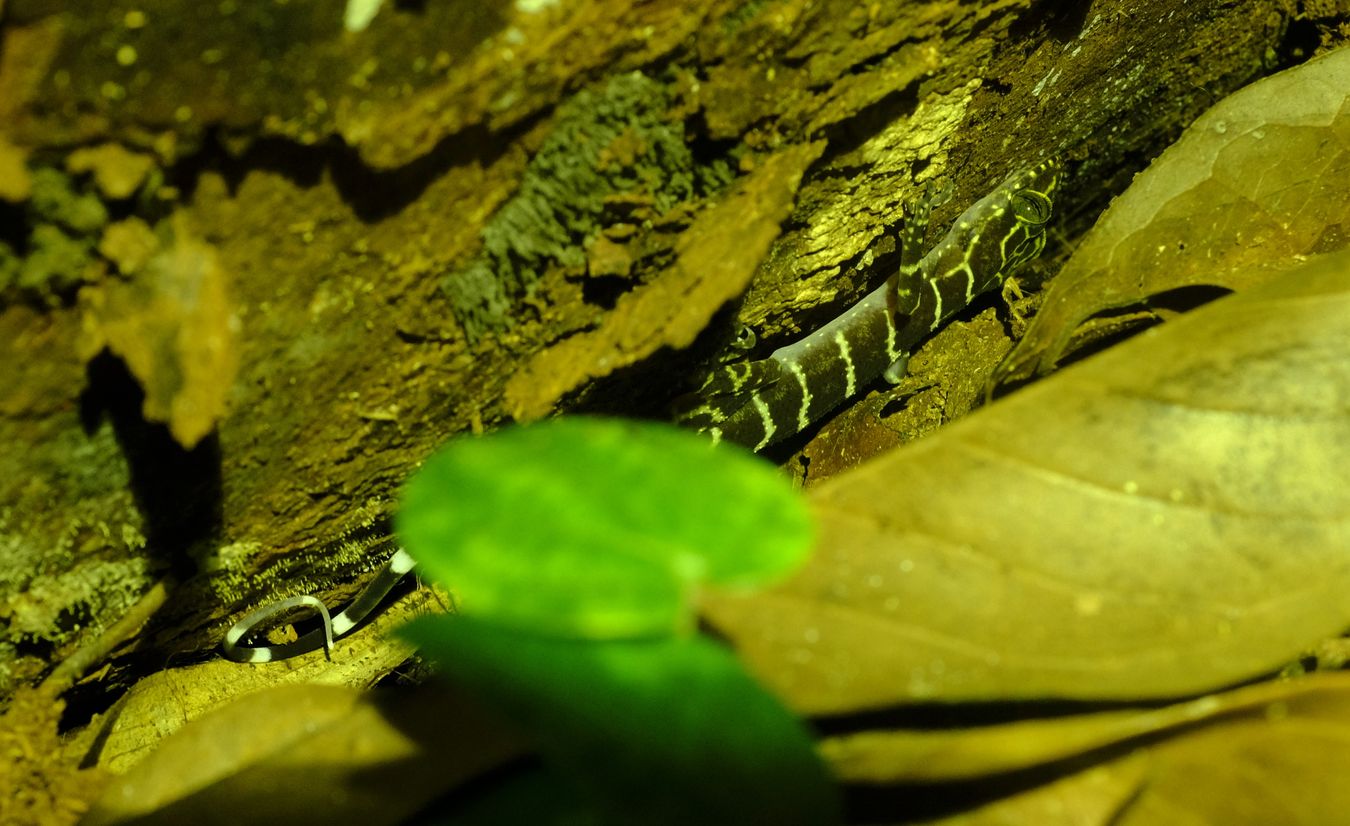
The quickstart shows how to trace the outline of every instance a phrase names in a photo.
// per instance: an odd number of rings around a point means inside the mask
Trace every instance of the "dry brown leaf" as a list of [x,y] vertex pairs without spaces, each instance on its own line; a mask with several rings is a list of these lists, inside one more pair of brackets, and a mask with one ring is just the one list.
[[96,186],[105,197],[112,199],[122,199],[130,197],[140,188],[155,167],[155,159],[149,155],[132,151],[117,143],[107,143],[96,146],[76,149],[67,156],[65,164],[68,172],[75,175],[92,172]]
[[1224,99],[1201,117],[1115,200],[1054,280],[1033,325],[991,381],[1000,382],[1048,372],[1060,358],[1079,324],[1096,312],[1134,304],[1172,288],[1212,284],[1238,290],[1278,275],[1278,267],[1294,257],[1340,250],[1350,239],[1350,49],[1341,49],[1259,81]]
[[1262,716],[1275,704],[1287,705],[1292,699],[1305,705],[1321,703],[1324,695],[1350,712],[1350,674],[1331,673],[1303,679],[1262,683],[1155,709],[1132,709],[1017,722],[971,729],[915,730],[880,730],[827,738],[819,744],[835,775],[845,781],[867,783],[923,783],[965,780],[1026,769],[1103,749],[1166,734],[1188,736],[1185,731],[1199,724],[1223,723],[1231,715]]
[[1148,773],[1132,800],[1110,826],[1142,826],[1166,822],[1216,823],[1231,826],[1279,824],[1312,826],[1343,822],[1350,807],[1350,785],[1344,781],[1350,770],[1350,689],[1342,678],[1333,684],[1310,685],[1284,699],[1274,700],[1148,750]]
[[[1146,714],[1176,717],[1170,738],[1139,743],[1133,750],[1039,787],[948,818],[924,822],[946,826],[1059,826],[1106,826],[1184,823],[1233,825],[1304,824],[1311,826],[1342,822],[1350,800],[1350,787],[1342,781],[1350,765],[1350,674],[1327,674],[1290,682],[1258,685]],[[976,761],[987,732],[972,732],[969,739],[959,732],[952,736],[948,758],[961,751]]]
[[766,159],[736,190],[699,216],[681,238],[673,265],[650,284],[624,296],[596,331],[578,334],[539,353],[507,383],[505,403],[516,419],[531,420],[547,414],[560,397],[591,378],[602,377],[647,357],[663,346],[687,348],[721,306],[743,292],[791,210],[801,177],[826,146],[824,141],[790,147]]
[[794,708],[807,713],[844,713],[911,702],[1023,698],[1140,699],[1195,694],[1276,669],[1304,648],[1350,625],[1350,338],[1350,252],[1318,258],[1276,282],[1231,296],[1084,362],[909,447],[827,481],[810,494],[823,531],[819,550],[797,577],[772,590],[744,598],[707,597],[708,618],[732,641],[752,670]]
[[365,689],[387,676],[414,653],[414,647],[393,632],[416,616],[425,615],[436,601],[429,590],[421,589],[401,598],[374,616],[366,627],[342,639],[329,658],[319,651],[262,666],[244,665],[218,658],[197,664],[166,669],[139,680],[91,730],[69,744],[80,751],[73,762],[93,764],[122,775],[152,753],[164,739],[188,723],[242,695],[279,685],[316,684]]
[[174,222],[174,244],[151,257],[132,282],[115,281],[80,292],[87,330],[82,348],[87,358],[96,354],[105,346],[121,358],[144,390],[143,414],[147,420],[167,423],[174,439],[189,450],[211,431],[224,412],[225,401],[239,364],[236,343],[239,324],[227,295],[226,277],[214,248],[192,235],[183,221]]
[[[1114,826],[1114,818],[1136,791],[1147,769],[1147,761],[1142,755],[1134,754],[1117,760],[1107,767],[1090,770],[981,807],[972,811],[935,819],[923,819],[924,826]],[[1172,822],[1164,819],[1157,826]]]
[[373,695],[334,686],[291,685],[246,695],[182,728],[128,774],[113,780],[84,821],[85,826],[134,822],[138,824],[222,822],[223,813],[234,823],[399,823],[430,800],[523,752],[520,739],[481,709],[442,686],[428,686],[378,702]]

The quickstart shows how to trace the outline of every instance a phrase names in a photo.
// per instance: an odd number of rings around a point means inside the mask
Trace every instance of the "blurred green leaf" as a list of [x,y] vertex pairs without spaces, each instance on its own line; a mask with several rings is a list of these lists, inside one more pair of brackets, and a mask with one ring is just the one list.
[[704,639],[660,639],[599,643],[534,636],[463,616],[422,619],[404,632],[425,649],[455,681],[496,703],[516,723],[533,734],[547,762],[592,797],[615,822],[652,824],[729,823],[819,824],[837,820],[835,791],[805,729],[789,712],[748,677],[730,653]]
[[663,425],[591,418],[568,418],[501,430],[490,437],[456,439],[428,461],[406,487],[397,529],[409,551],[432,577],[453,587],[466,614],[537,632],[594,639],[610,639],[684,631],[692,626],[691,592],[704,581],[735,588],[766,584],[789,573],[804,559],[812,541],[809,516],[799,497],[773,468],[737,447],[710,445],[705,437]]

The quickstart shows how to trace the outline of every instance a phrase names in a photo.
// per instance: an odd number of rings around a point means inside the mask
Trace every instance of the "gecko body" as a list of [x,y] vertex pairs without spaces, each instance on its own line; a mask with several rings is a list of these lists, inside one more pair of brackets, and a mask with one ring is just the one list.
[[900,271],[841,315],[812,334],[772,352],[766,359],[728,365],[711,371],[696,390],[677,404],[676,421],[724,439],[760,449],[801,431],[881,376],[893,383],[901,380],[912,347],[981,294],[1003,284],[1015,270],[1042,250],[1060,170],[1058,161],[1050,160],[1012,173],[998,188],[968,208],[932,250],[920,258],[919,252],[929,208],[925,202],[907,222],[901,236]]

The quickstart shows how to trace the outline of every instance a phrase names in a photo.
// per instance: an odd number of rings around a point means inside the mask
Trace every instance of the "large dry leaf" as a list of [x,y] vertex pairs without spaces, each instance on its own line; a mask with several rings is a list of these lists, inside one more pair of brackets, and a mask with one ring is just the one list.
[[408,660],[414,650],[411,644],[394,634],[395,629],[432,609],[436,600],[428,589],[419,589],[381,610],[359,631],[344,637],[329,657],[319,651],[264,666],[248,666],[218,658],[197,664],[165,669],[143,678],[125,693],[86,737],[70,739],[68,746],[81,752],[75,762],[95,765],[121,775],[155,752],[163,740],[192,721],[244,695],[280,685],[313,684],[361,689],[369,687]]
[[[876,730],[826,738],[819,748],[840,780],[863,783],[925,783],[964,780],[1022,770],[1133,743],[1157,741],[1160,735],[1185,736],[1199,724],[1225,724],[1235,717],[1263,716],[1276,703],[1286,710],[1291,701],[1310,708],[1350,713],[1350,674],[1332,672],[1303,679],[1262,683],[1155,709],[1131,709],[1032,720],[968,729],[912,730]],[[1343,723],[1350,726],[1350,714]]]
[[[1107,770],[1096,769],[1073,776],[1065,780],[1037,787],[1025,793],[987,805],[973,811],[936,819],[924,818],[921,822],[926,826],[1114,826],[1113,818],[1128,802],[1139,786],[1147,769],[1147,760],[1137,753],[1118,760]],[[1173,823],[1165,819],[1158,823],[1165,825]]]
[[1238,290],[1276,275],[1280,264],[1296,256],[1334,251],[1350,242],[1350,49],[1342,49],[1262,80],[1224,99],[1201,117],[1112,204],[1054,280],[1034,324],[995,375],[994,382],[1050,371],[1081,322],[1097,312],[1137,303],[1166,290],[1193,285],[1217,285]]
[[1275,282],[1221,300],[1015,395],[918,443],[827,481],[810,494],[823,529],[819,551],[797,577],[772,590],[746,598],[707,598],[708,618],[734,643],[753,670],[796,709],[816,713],[841,713],[908,702],[1042,698],[1127,699],[1190,695],[1273,670],[1310,645],[1350,625],[1350,311],[1350,252],[1315,259]]
[[[1318,826],[1343,822],[1350,805],[1350,785],[1343,781],[1350,768],[1350,674],[1330,674],[1286,683],[1259,685],[1147,714],[1150,718],[1175,717],[1171,737],[1139,743],[1125,755],[1118,749],[1101,762],[1050,783],[967,812],[925,823],[970,826],[1138,826],[1179,823],[1265,826],[1269,824]],[[948,762],[960,751],[976,761],[989,732],[976,732],[967,740],[957,733],[949,743]]]
[[151,257],[143,270],[130,282],[112,281],[80,292],[87,334],[82,348],[89,358],[107,347],[124,361],[145,392],[143,415],[147,420],[166,423],[175,440],[189,450],[210,433],[224,414],[226,399],[238,366],[237,340],[240,324],[228,297],[227,278],[214,247],[194,236],[183,219],[173,221],[174,243]]
[[82,824],[277,823],[398,823],[443,793],[523,752],[519,738],[476,705],[439,686],[399,694],[393,702],[378,703],[373,696],[338,686],[292,685],[249,694],[183,727],[126,775],[112,781]]

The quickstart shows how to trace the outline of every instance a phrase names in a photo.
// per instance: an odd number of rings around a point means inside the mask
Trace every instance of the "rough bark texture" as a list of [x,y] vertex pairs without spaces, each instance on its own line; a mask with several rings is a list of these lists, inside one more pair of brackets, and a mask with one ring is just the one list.
[[[654,417],[733,328],[724,304],[749,285],[733,312],[771,348],[831,317],[890,274],[894,228],[927,183],[951,181],[955,194],[933,217],[930,236],[1016,164],[1054,152],[1070,169],[1051,248],[1030,275],[1044,277],[1113,194],[1191,120],[1231,90],[1346,38],[1345,6],[1278,0],[1146,0],[857,3],[850,0],[665,0],[550,4],[388,3],[367,32],[343,33],[339,9],[326,0],[260,4],[114,0],[79,14],[52,0],[8,0],[0,33],[0,570],[0,691],[31,683],[119,616],[163,573],[178,581],[156,621],[115,660],[107,694],[180,652],[210,649],[233,617],[261,602],[304,591],[339,600],[376,562],[340,538],[384,519],[401,480],[446,437],[556,410],[585,409]],[[962,413],[1008,341],[991,301],[920,354],[915,368],[933,388],[878,425],[897,397],[873,393],[847,414],[870,423],[842,442],[829,426],[804,453],[813,473],[850,463]]]

